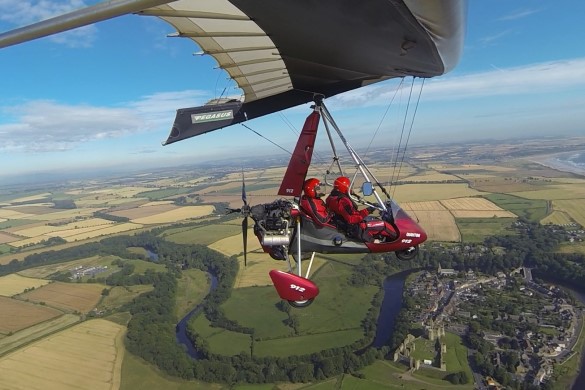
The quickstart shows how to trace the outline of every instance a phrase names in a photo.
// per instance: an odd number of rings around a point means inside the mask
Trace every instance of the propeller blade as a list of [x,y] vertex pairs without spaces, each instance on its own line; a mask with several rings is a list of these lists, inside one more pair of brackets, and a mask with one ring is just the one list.
[[244,173],[242,169],[242,200],[245,206],[247,206],[247,199],[245,187],[245,184]]
[[249,217],[245,216],[242,222],[242,233],[243,239],[244,259],[244,263],[246,267],[247,265],[247,240],[248,222],[248,218]]

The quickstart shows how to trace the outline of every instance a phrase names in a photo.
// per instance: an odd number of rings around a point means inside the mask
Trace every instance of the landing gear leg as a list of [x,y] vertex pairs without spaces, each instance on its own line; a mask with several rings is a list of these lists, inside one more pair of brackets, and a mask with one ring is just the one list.
[[[297,271],[299,277],[303,277],[302,273],[301,258],[302,260],[301,237],[301,231],[300,218],[297,218],[296,228],[297,230],[297,243],[296,247],[297,251],[296,256]],[[311,298],[306,300],[288,300],[289,305],[295,308],[303,308],[307,307],[312,304],[315,298]],[[310,261],[305,277],[305,279],[308,279],[311,267],[315,256],[315,252],[313,252]]]

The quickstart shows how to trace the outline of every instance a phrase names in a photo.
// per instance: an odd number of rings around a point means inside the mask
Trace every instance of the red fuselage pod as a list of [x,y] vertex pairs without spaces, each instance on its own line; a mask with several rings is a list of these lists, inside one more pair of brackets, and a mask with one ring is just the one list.
[[398,209],[394,217],[395,226],[398,228],[399,234],[398,238],[391,242],[387,243],[372,243],[366,242],[365,244],[371,252],[377,253],[382,252],[399,251],[418,246],[427,240],[427,234],[404,210]]
[[276,289],[281,299],[289,301],[303,301],[315,298],[320,293],[318,288],[311,280],[290,273],[278,270],[271,270],[269,274]]

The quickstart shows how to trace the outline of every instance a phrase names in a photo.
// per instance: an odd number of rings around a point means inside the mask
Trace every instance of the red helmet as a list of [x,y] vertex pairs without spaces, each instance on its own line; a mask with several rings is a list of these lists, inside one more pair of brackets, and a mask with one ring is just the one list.
[[337,178],[334,182],[334,188],[343,193],[348,193],[350,184],[350,180],[348,177],[342,176]]
[[304,187],[303,187],[305,195],[309,197],[314,198],[318,197],[322,195],[319,191],[320,191],[320,182],[318,179],[314,178],[309,178],[311,179],[307,179],[304,183]]

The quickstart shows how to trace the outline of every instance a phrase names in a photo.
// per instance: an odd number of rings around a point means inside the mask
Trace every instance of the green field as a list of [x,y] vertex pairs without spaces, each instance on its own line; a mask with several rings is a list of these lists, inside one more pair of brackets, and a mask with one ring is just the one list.
[[135,286],[116,286],[111,288],[107,296],[103,297],[99,304],[97,308],[99,310],[113,310],[120,307],[125,304],[129,303],[136,297],[146,292],[153,290],[153,285],[137,285]]
[[527,219],[534,222],[538,222],[546,216],[548,211],[547,201],[539,199],[527,199],[512,195],[506,194],[486,194],[482,196],[502,208]]
[[348,345],[362,338],[363,334],[363,329],[349,329],[351,330],[330,331],[319,334],[314,334],[290,337],[255,342],[254,347],[254,355],[258,357],[271,356],[284,357],[292,355],[304,355],[313,353],[332,348]]
[[513,230],[509,228],[516,219],[511,218],[459,218],[455,220],[461,234],[463,244],[464,243],[481,243],[486,237],[501,234],[515,234]]
[[123,358],[121,378],[120,390],[151,389],[180,390],[194,390],[221,389],[222,385],[193,381],[183,380],[165,375],[155,368],[150,364],[126,351]]
[[6,244],[0,244],[0,255],[2,254],[9,253],[12,247]]
[[168,197],[187,194],[195,189],[192,187],[186,187],[176,188],[170,187],[172,188],[167,188],[137,193],[133,198],[147,198],[151,201],[155,201],[164,199]]
[[8,219],[8,220],[1,222],[0,223],[0,230],[5,229],[12,227],[22,226],[24,225],[33,224],[41,221],[26,219]]
[[285,325],[283,321],[288,319],[288,315],[277,309],[275,305],[281,301],[272,285],[263,287],[251,287],[234,289],[229,300],[225,303],[222,306],[227,318],[237,321],[241,325],[246,327],[255,328],[255,339],[261,339],[290,336],[294,332],[291,328]]
[[232,356],[242,353],[250,354],[252,340],[249,334],[230,331],[223,328],[212,327],[209,321],[202,313],[190,321],[188,325],[190,329],[194,329],[196,333],[208,343],[209,348],[212,353],[228,356]]
[[160,236],[167,240],[179,244],[193,244],[208,245],[221,239],[229,237],[241,233],[241,220],[233,220],[228,222],[185,228],[177,228],[165,230],[165,232]]
[[447,368],[447,372],[453,373],[464,371],[471,382],[473,380],[472,371],[468,364],[467,349],[463,344],[461,337],[452,333],[446,332],[445,337],[440,340],[447,345],[447,352],[445,355],[445,360]]
[[[360,379],[353,377],[349,381],[347,374],[344,378],[341,389],[394,389],[417,390],[425,389],[428,390],[437,390],[456,389],[467,390],[473,389],[473,384],[461,385],[454,385],[446,381],[429,377],[421,374],[420,371],[413,374],[407,373],[407,367],[401,364],[385,361],[376,361],[373,364],[362,369],[361,372],[365,375],[365,379]],[[441,376],[446,374],[443,372],[437,371]],[[423,370],[426,371],[434,371],[436,370]]]
[[181,276],[178,280],[178,286],[176,298],[176,308],[177,318],[182,318],[197,305],[201,302],[208,292],[210,283],[205,272],[197,269],[190,269],[182,271]]

